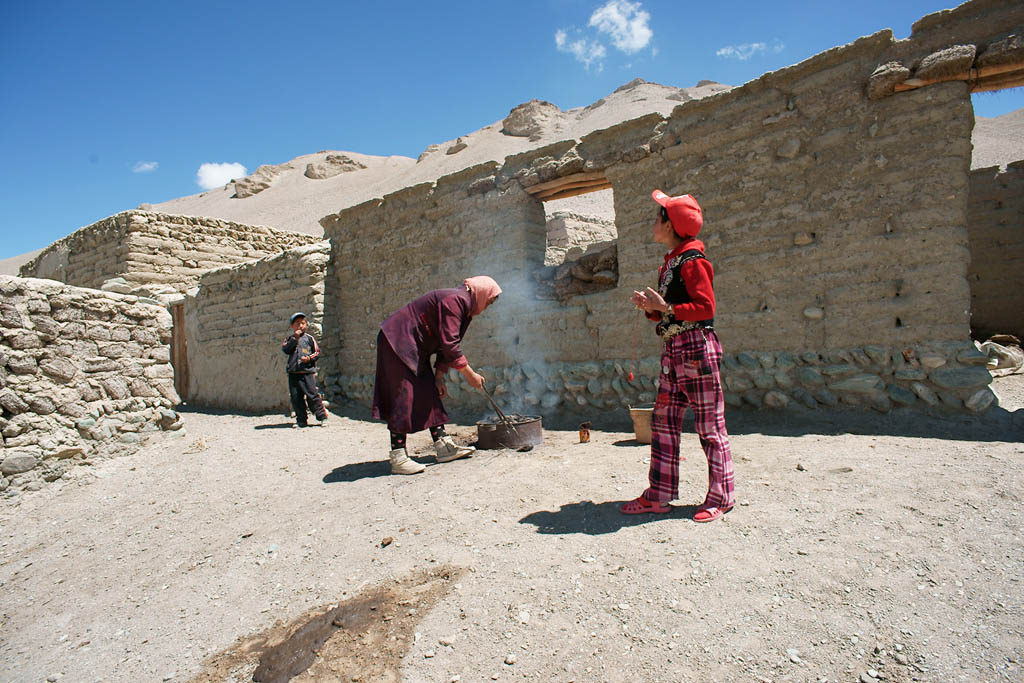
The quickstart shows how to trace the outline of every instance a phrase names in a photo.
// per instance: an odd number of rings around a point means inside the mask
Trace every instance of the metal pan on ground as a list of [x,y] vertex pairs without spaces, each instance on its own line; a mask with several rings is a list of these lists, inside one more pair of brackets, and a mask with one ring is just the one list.
[[499,417],[488,418],[477,422],[478,439],[477,448],[481,450],[508,449],[528,450],[534,446],[540,445],[543,441],[542,417],[538,416],[528,416],[512,414],[506,415],[507,421],[502,421]]

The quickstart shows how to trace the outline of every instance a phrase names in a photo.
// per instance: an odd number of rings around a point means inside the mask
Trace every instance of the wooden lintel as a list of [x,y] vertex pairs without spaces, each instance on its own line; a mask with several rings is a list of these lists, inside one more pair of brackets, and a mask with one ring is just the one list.
[[562,192],[562,191],[595,186],[600,186],[607,185],[608,181],[604,178],[599,180],[582,181],[573,183],[569,183],[532,195],[537,198],[542,198],[548,195]]
[[[939,83],[957,81],[966,81],[972,84],[972,92],[977,92],[1008,87],[1016,87],[1021,82],[1015,82],[1014,78],[1006,79],[1005,76],[1015,76],[1017,80],[1024,79],[1024,62],[1017,63],[992,65],[933,79],[924,79],[912,78],[895,86],[894,92],[903,92]],[[1010,82],[1005,85],[1001,84],[1007,80]],[[996,82],[1000,84],[988,87]]]
[[1006,73],[978,80],[971,84],[971,92],[984,92],[1024,86],[1024,70]]
[[549,190],[561,188],[567,185],[571,184],[584,182],[603,181],[607,182],[603,171],[595,171],[597,172],[579,173],[557,178],[553,180],[537,184],[526,188],[527,192],[534,195],[545,192]]
[[600,185],[595,185],[576,188],[554,193],[543,197],[537,197],[543,201],[550,201],[563,199],[588,193],[612,188],[611,182]]

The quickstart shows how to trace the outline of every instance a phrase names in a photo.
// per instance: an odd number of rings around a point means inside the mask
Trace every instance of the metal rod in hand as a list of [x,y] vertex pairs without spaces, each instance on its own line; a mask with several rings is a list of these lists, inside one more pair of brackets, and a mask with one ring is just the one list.
[[487,397],[487,398],[497,414],[499,419],[507,425],[511,427],[512,422],[502,411],[502,409],[498,408],[498,403],[496,403],[494,398],[490,397],[490,393],[487,389],[487,386],[481,382],[480,387],[483,391],[483,395]]
[[514,432],[518,433],[515,428],[514,424],[502,411],[491,396],[486,387],[485,384],[481,383],[481,388],[493,407],[501,421]]

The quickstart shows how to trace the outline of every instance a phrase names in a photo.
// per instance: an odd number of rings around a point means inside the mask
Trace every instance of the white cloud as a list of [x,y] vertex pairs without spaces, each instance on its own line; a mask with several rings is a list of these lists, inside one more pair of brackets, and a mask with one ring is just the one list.
[[775,54],[779,53],[784,49],[784,45],[777,41],[771,46],[764,42],[747,43],[739,45],[723,47],[716,51],[716,55],[720,57],[736,59],[746,61],[759,54]]
[[654,33],[648,26],[651,14],[641,9],[640,2],[634,3],[625,0],[609,0],[606,4],[594,11],[590,18],[589,26],[596,28],[599,32],[609,34],[614,47],[627,54],[636,53],[648,45]]
[[212,163],[209,162],[201,164],[197,172],[196,182],[202,188],[207,190],[222,186],[234,179],[239,179],[247,175],[247,169],[241,164],[236,162],[228,163]]
[[559,29],[555,35],[556,46],[559,51],[571,54],[589,70],[592,64],[596,64],[598,72],[603,69],[603,60],[606,55],[606,48],[599,41],[590,41],[585,38],[570,42],[565,30]]
[[159,163],[155,161],[138,161],[133,165],[132,170],[133,173],[148,173],[157,170]]

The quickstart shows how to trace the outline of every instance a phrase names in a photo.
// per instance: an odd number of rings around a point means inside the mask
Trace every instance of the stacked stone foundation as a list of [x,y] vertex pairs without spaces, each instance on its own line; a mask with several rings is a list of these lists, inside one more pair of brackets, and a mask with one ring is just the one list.
[[34,490],[63,476],[76,465],[97,458],[134,452],[150,435],[165,432],[183,435],[182,422],[173,408],[180,402],[173,385],[173,370],[169,362],[170,316],[165,308],[140,302],[139,298],[68,286],[53,281],[0,276],[0,433],[3,447],[0,459],[0,491]]
[[[809,409],[867,409],[884,413],[903,408],[933,413],[963,412],[982,413],[996,400],[989,386],[992,377],[985,367],[988,358],[969,343],[949,342],[916,345],[907,349],[871,346],[822,352],[750,351],[723,355],[721,370],[725,403],[732,409],[804,410]],[[660,358],[646,357],[638,361],[627,359],[577,362],[529,363],[512,367],[482,366],[476,369],[487,378],[492,394],[503,410],[553,418],[579,414],[621,422],[624,408],[655,402],[658,390]],[[483,394],[470,388],[459,373],[451,370],[445,379],[450,396],[444,402],[453,411],[467,416],[492,410]],[[374,376],[365,374],[328,376],[326,385],[335,394],[366,404],[372,400]]]

